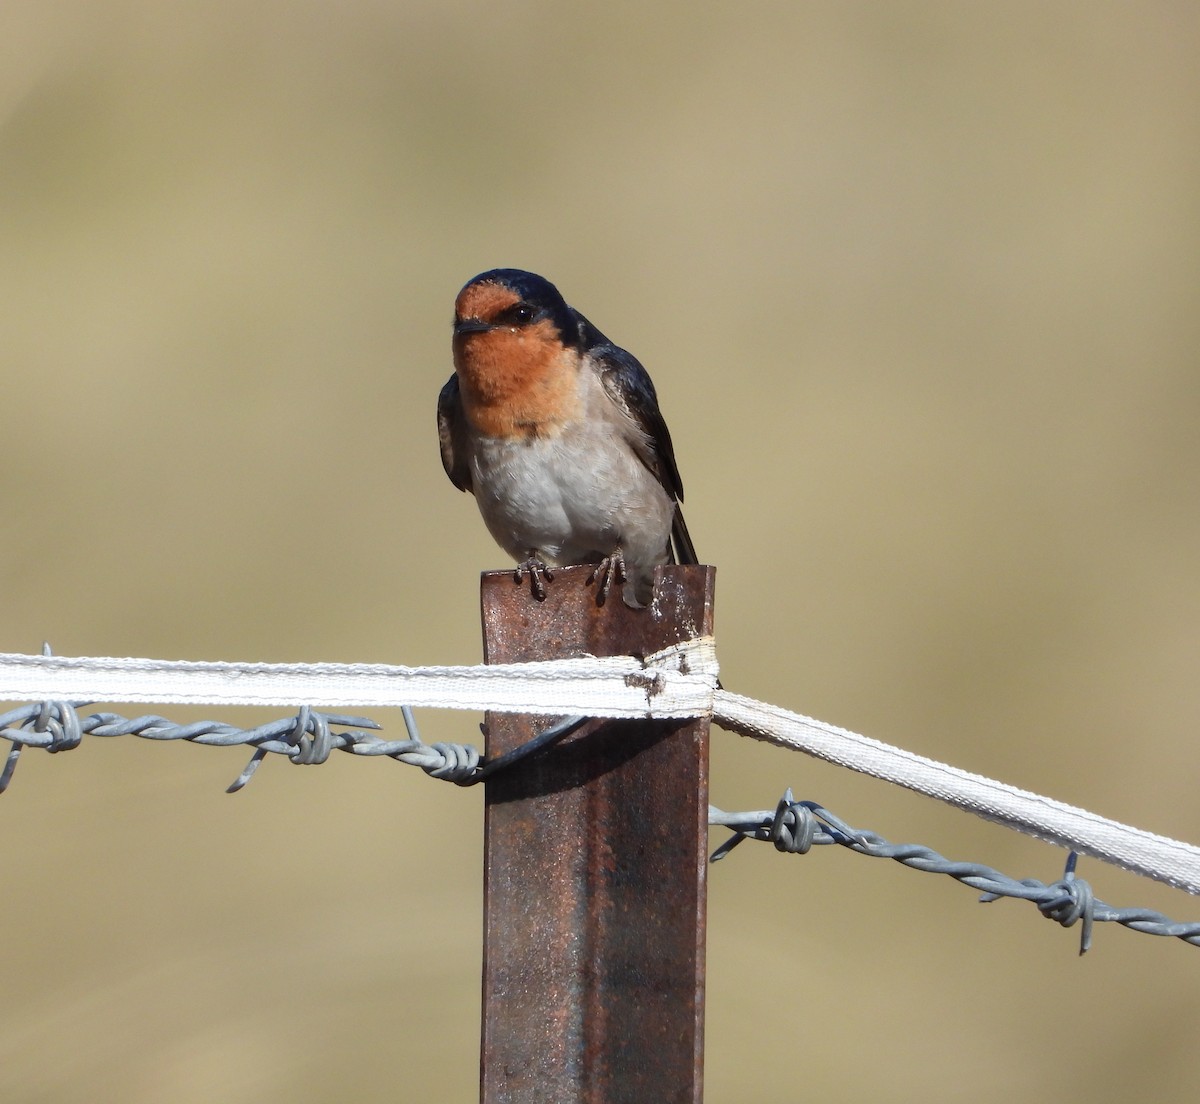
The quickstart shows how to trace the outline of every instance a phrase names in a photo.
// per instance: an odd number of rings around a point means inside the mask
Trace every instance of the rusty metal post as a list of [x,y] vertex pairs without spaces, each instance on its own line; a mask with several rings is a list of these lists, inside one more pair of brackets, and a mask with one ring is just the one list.
[[[497,775],[486,783],[485,908],[481,1098],[484,1104],[697,1104],[702,1098],[707,816],[708,721],[591,721],[560,743]],[[545,602],[537,602],[507,572],[484,574],[481,585],[486,662],[495,663],[592,655],[645,654],[712,631],[714,568],[673,566],[663,569],[653,609],[632,610],[616,597],[598,609],[585,567],[556,571]],[[487,714],[487,755],[492,758],[523,743],[557,718]]]

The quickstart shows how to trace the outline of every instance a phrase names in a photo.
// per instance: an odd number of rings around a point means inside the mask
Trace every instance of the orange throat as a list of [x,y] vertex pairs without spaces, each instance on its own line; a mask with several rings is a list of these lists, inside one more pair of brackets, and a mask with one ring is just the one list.
[[485,436],[498,438],[555,436],[567,422],[579,417],[581,406],[578,390],[579,355],[561,345],[552,326],[545,324],[518,333],[502,328],[454,340],[454,363],[459,378],[464,414],[476,431]]

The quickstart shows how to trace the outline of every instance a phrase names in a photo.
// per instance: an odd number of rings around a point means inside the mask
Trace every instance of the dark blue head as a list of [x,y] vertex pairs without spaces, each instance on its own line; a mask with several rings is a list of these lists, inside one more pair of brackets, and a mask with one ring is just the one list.
[[552,323],[564,345],[579,347],[581,343],[580,327],[576,316],[552,283],[535,273],[513,268],[498,268],[481,273],[470,280],[459,293],[455,306],[454,332],[456,336],[484,332],[497,328],[518,330],[547,321]]

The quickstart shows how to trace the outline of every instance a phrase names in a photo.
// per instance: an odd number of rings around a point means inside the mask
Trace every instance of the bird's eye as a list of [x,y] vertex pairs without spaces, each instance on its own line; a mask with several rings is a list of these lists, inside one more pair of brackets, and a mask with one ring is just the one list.
[[522,327],[531,323],[536,315],[535,309],[527,303],[519,302],[500,312],[497,317],[497,321],[504,325],[515,327]]

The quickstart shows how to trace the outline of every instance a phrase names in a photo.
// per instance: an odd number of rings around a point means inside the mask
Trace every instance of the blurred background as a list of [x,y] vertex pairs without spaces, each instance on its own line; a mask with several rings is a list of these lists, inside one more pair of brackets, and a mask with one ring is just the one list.
[[[0,12],[0,348],[3,365],[3,651],[203,659],[472,663],[479,661],[478,572],[507,563],[438,463],[433,404],[448,373],[452,298],[469,276],[496,265],[539,271],[654,374],[687,489],[687,518],[703,558],[718,565],[717,632],[725,686],[1171,836],[1200,841],[1195,761],[1200,657],[1200,9],[1191,3],[725,3],[203,2],[6,2]],[[7,1102],[469,1101],[477,1097],[482,799],[391,763],[338,757],[317,771],[267,761],[245,793],[226,796],[244,752],[97,739],[66,756],[27,752],[3,799],[0,1096]],[[980,906],[962,885],[826,848],[801,860],[747,845],[711,872],[707,1076],[711,1104],[826,1096],[842,1101],[1197,1100],[1200,951],[1105,924],[1082,961],[1077,939],[1019,901]],[[883,784],[715,731],[711,798],[725,809],[770,807],[788,784],[861,826],[1024,876],[1055,879],[1062,853]],[[1086,860],[1080,867],[1103,900],[1200,920],[1196,900]],[[479,717],[425,713],[426,738],[472,740]],[[253,725],[280,712],[171,710]]]

